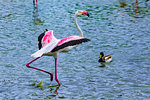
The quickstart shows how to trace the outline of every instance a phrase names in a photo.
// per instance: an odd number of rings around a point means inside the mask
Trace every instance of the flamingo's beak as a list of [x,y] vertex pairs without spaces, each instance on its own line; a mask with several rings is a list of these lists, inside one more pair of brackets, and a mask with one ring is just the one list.
[[82,14],[83,15],[87,15],[89,18],[89,13],[87,11],[83,11]]
[[89,17],[90,16],[88,12],[87,16]]

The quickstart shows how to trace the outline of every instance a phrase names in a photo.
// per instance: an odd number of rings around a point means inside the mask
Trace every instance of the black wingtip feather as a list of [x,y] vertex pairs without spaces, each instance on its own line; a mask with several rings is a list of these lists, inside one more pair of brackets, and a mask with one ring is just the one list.
[[69,46],[72,46],[80,44],[84,42],[87,42],[91,40],[86,38],[81,38],[83,39],[74,40],[67,42],[61,45],[55,47],[51,52],[54,52]]
[[46,29],[45,30],[45,31],[38,36],[38,38],[39,44],[38,42],[39,51],[42,47],[42,43],[41,43],[43,36],[44,38],[45,32],[49,31]]

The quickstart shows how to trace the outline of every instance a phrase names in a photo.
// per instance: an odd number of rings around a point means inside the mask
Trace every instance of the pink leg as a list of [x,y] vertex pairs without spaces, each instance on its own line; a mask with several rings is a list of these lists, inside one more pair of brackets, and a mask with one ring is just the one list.
[[136,8],[138,8],[138,0],[136,0]]
[[41,57],[37,57],[37,58],[26,64],[26,65],[28,68],[32,68],[43,72],[48,73],[51,77],[51,82],[53,79],[53,74],[44,70],[30,66],[28,65],[34,62],[35,61]]
[[35,0],[33,0],[33,5],[35,5]]
[[38,0],[36,0],[36,6],[37,8],[37,4]]
[[36,13],[38,16],[38,0],[36,0]]
[[58,84],[59,86],[60,84],[59,80],[58,82],[57,73],[57,58],[55,58],[55,79]]

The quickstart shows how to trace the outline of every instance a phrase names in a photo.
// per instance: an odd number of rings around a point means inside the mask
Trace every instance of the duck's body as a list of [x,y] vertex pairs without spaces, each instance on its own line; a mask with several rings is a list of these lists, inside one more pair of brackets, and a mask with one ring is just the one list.
[[99,55],[100,60],[99,58],[98,62],[111,62],[112,61],[112,57],[109,55],[104,56],[104,53],[102,52],[100,52],[100,57]]

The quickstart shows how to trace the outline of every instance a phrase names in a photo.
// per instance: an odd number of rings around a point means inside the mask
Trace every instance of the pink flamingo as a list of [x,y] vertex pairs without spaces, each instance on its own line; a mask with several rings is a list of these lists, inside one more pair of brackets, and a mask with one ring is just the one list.
[[31,56],[35,58],[35,59],[25,65],[29,68],[32,68],[49,74],[51,77],[51,82],[53,79],[53,74],[44,70],[30,66],[29,64],[30,64],[38,59],[43,56],[53,56],[55,60],[55,79],[59,86],[60,86],[60,82],[58,81],[57,74],[57,57],[59,53],[63,52],[67,52],[69,51],[78,45],[84,42],[86,42],[90,40],[88,39],[83,37],[83,33],[78,24],[77,23],[77,17],[81,16],[82,15],[87,15],[89,18],[89,15],[87,11],[82,11],[80,10],[75,13],[75,20],[74,18],[75,24],[80,34],[80,36],[71,36],[61,39],[56,39],[54,35],[53,34],[53,30],[48,31],[47,29],[46,32],[42,33],[38,38],[39,44],[38,43],[39,49],[39,50],[33,54]]
[[136,8],[138,8],[138,0],[136,0]]
[[[33,0],[33,4],[35,5],[35,0]],[[36,8],[37,6],[37,2],[39,1],[36,0]]]

